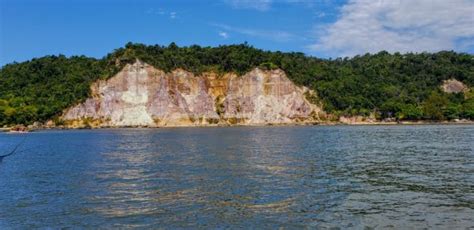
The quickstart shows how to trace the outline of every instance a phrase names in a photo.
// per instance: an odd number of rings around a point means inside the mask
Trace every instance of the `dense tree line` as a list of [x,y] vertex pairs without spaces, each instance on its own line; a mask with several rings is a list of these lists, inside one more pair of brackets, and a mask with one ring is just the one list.
[[391,118],[403,120],[447,120],[461,118],[474,119],[474,96],[473,91],[455,94],[448,94],[441,91],[440,86],[444,80],[455,78],[472,88],[474,84],[474,55],[445,51],[437,53],[405,54],[381,52],[373,55],[368,54],[351,58],[325,59],[309,57],[297,52],[289,53],[265,51],[251,47],[247,44],[212,47],[202,47],[198,46],[180,47],[173,43],[167,46],[138,44],[128,43],[125,47],[117,49],[103,58],[98,59],[81,56],[66,57],[62,55],[43,57],[20,63],[14,63],[3,66],[0,70],[0,125],[19,124],[29,124],[35,121],[44,121],[59,116],[64,109],[86,99],[90,93],[90,84],[96,80],[111,77],[126,65],[138,59],[165,71],[171,71],[177,68],[182,68],[197,74],[207,71],[226,72],[234,72],[240,75],[256,67],[269,69],[280,68],[286,72],[289,78],[299,85],[303,85],[315,90],[326,111],[336,115],[376,115],[378,119]]

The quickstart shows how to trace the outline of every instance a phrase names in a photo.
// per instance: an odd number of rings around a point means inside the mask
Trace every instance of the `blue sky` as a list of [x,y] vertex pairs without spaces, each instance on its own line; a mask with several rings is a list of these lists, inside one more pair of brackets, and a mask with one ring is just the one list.
[[180,46],[196,44],[206,46],[247,42],[255,47],[268,50],[297,51],[320,57],[350,56],[383,50],[391,52],[414,52],[447,50],[474,53],[474,0],[269,0],[216,0],[212,1],[186,0],[51,0],[0,0],[0,65],[16,61],[22,61],[51,54],[80,55],[101,57],[129,41],[148,44],[159,44],[166,45],[174,41]]

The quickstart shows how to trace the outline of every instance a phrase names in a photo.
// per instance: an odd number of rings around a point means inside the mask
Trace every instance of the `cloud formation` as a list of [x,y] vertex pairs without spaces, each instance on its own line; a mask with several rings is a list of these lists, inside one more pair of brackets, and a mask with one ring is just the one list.
[[145,12],[147,14],[151,14],[163,16],[169,15],[169,18],[172,19],[176,19],[177,17],[177,12],[171,11],[173,12],[167,12],[164,10],[160,8],[158,9],[150,8]]
[[229,31],[233,32],[252,37],[279,42],[286,42],[291,41],[297,39],[304,39],[303,37],[299,37],[291,33],[285,31],[279,30],[267,30],[255,29],[245,28],[235,27],[223,24],[210,24],[213,26],[222,29],[225,33],[225,31]]
[[391,52],[417,52],[428,51],[433,52],[441,50],[463,50],[474,44],[474,0],[349,0],[348,4],[342,6],[340,17],[332,24],[320,27],[315,29],[316,36],[320,38],[309,48],[314,51],[324,52],[334,56],[352,56],[369,52],[373,53],[383,50]]
[[219,36],[225,39],[227,39],[229,36],[227,32],[220,31],[218,34]]
[[252,9],[261,11],[265,11],[269,9],[272,3],[272,0],[225,0],[225,2],[235,8],[240,9]]
[[266,11],[270,9],[271,9],[272,5],[276,3],[295,4],[303,4],[307,7],[313,7],[317,4],[325,3],[326,4],[334,0],[224,0],[224,2],[228,4],[237,9],[251,9],[261,11]]
[[170,12],[169,16],[170,14],[170,19],[175,19],[177,15],[177,13],[175,12]]

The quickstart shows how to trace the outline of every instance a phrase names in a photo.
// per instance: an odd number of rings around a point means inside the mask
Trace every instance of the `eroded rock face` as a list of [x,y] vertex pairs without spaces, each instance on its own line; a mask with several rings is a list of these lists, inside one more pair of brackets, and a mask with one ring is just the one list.
[[455,79],[450,79],[444,81],[441,87],[444,92],[449,93],[457,93],[464,92],[468,91],[468,87],[461,82]]
[[75,106],[67,110],[62,117],[69,126],[81,126],[87,123],[93,126],[147,126],[151,127],[166,126],[190,126],[228,124],[250,125],[313,122],[318,120],[318,114],[322,111],[316,106],[311,104],[305,97],[306,90],[296,86],[288,79],[283,71],[279,70],[264,71],[257,68],[242,76],[231,74],[219,76],[214,73],[205,73],[200,76],[196,76],[189,72],[179,69],[170,73],[166,73],[151,66],[137,61],[135,64],[127,66],[115,76],[105,81],[98,81],[92,85],[92,96],[83,103]]

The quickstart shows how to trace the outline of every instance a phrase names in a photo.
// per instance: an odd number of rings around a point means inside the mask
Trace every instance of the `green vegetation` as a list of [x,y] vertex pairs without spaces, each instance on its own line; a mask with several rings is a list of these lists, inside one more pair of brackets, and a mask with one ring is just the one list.
[[11,124],[29,124],[35,121],[44,121],[57,115],[64,109],[73,104],[88,97],[90,84],[99,77],[104,67],[95,59],[83,57],[75,57],[67,58],[64,56],[48,56],[22,63],[15,63],[4,66],[0,71],[0,125]]
[[[80,56],[67,57],[63,56],[48,56],[21,63],[14,63],[3,66],[0,70],[0,125],[25,124],[57,118],[65,108],[80,102],[89,96],[90,84],[96,80],[111,77],[127,64],[139,59],[165,71],[171,71],[177,68],[182,68],[197,74],[207,71],[244,73],[256,67],[267,69],[281,68],[287,73],[289,78],[299,85],[304,85],[316,91],[326,111],[333,114],[350,116],[359,115],[367,116],[373,114],[380,119],[391,118],[402,120],[445,120],[461,118],[474,119],[474,99],[472,87],[474,86],[474,55],[445,51],[437,53],[405,54],[381,52],[373,55],[368,54],[351,58],[321,59],[306,56],[302,53],[289,53],[262,51],[246,44],[214,47],[203,47],[197,46],[179,47],[172,43],[168,46],[150,46],[129,43],[123,48],[118,49],[101,59],[97,59]],[[466,93],[450,94],[443,93],[439,88],[443,80],[454,78],[471,87],[471,91]]]

